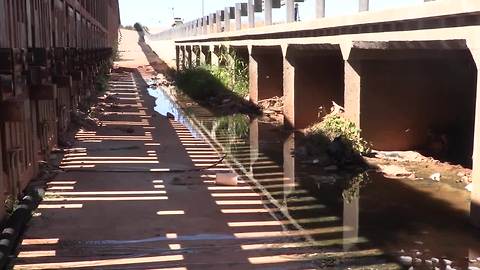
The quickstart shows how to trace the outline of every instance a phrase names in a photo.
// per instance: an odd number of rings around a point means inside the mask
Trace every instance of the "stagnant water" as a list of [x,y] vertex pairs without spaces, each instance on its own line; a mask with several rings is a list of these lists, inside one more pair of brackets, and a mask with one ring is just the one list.
[[[216,117],[205,109],[193,104],[187,98],[162,89],[149,89],[149,94],[157,98],[156,111],[164,115],[169,111],[198,138],[207,138],[219,151],[228,154],[227,160],[234,169],[259,192],[263,193],[270,203],[267,207],[281,209],[277,212],[278,218],[289,220],[293,229],[314,231],[320,228],[326,229],[341,226],[350,229],[339,232],[332,231],[328,234],[313,234],[305,236],[305,243],[317,247],[322,251],[361,252],[365,250],[379,249],[383,255],[372,254],[362,257],[362,265],[389,262],[407,262],[413,260],[414,269],[450,269],[442,259],[453,260],[452,266],[456,269],[468,269],[472,267],[480,267],[480,230],[472,227],[468,221],[469,197],[467,191],[457,190],[440,183],[435,183],[429,180],[397,180],[387,179],[375,172],[371,172],[354,175],[342,172],[326,175],[311,165],[307,165],[293,156],[292,152],[299,143],[294,134],[268,123],[264,123],[259,119],[250,119],[243,115],[237,115]],[[171,98],[174,94],[175,103]],[[436,259],[441,263],[435,264]]]

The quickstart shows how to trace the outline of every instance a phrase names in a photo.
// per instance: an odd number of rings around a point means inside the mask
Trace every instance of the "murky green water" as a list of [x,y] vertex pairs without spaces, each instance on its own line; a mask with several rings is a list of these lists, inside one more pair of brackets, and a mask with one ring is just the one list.
[[[450,269],[441,259],[452,260],[454,269],[467,269],[475,266],[480,267],[480,261],[475,261],[480,255],[480,230],[474,228],[469,224],[468,215],[469,198],[466,192],[447,188],[442,185],[426,180],[397,180],[387,179],[375,172],[362,173],[354,175],[344,172],[338,172],[328,175],[323,174],[313,165],[304,164],[301,160],[297,160],[292,154],[300,140],[294,134],[257,119],[251,119],[243,115],[237,115],[216,117],[203,108],[195,105],[185,97],[177,96],[178,103],[173,103],[166,91],[151,89],[150,94],[157,98],[157,111],[162,114],[173,113],[177,120],[189,128],[195,136],[208,138],[219,151],[228,154],[227,161],[238,173],[271,203],[267,205],[278,218],[287,221],[288,228],[305,231],[304,244],[317,247],[320,252],[344,252],[344,259],[353,267],[375,265],[380,263],[413,261],[414,269]],[[439,259],[441,263],[435,264],[435,259]],[[378,269],[373,266],[369,269]]]

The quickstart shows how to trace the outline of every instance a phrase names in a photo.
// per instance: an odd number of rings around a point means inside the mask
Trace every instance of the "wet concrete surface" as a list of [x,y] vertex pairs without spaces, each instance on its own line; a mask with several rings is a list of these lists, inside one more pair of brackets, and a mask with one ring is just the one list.
[[[364,265],[389,262],[398,263],[397,267],[420,269],[432,269],[436,267],[443,269],[466,269],[479,266],[480,261],[476,261],[480,254],[480,241],[478,230],[471,225],[468,216],[471,195],[465,190],[454,188],[447,184],[434,182],[429,179],[387,179],[382,174],[372,171],[356,175],[341,171],[326,175],[313,165],[306,165],[300,160],[296,160],[292,153],[300,142],[293,133],[285,132],[282,128],[240,115],[225,117],[216,117],[209,115],[208,111],[193,104],[185,97],[171,90],[159,89],[177,100],[177,104],[166,98],[156,103],[175,104],[177,113],[179,106],[185,108],[181,116],[187,126],[199,128],[203,135],[212,141],[217,150],[228,153],[228,162],[241,174],[243,179],[268,200],[267,207],[290,228],[307,231],[303,243],[318,249],[320,253],[335,252],[345,252],[341,260],[349,261],[346,265]],[[371,255],[348,260],[348,254],[366,251],[379,250],[379,255]],[[368,269],[382,269],[379,265]],[[316,233],[320,229],[328,232]],[[342,268],[338,263],[334,268]],[[326,247],[322,243],[329,243]]]
[[[13,269],[225,269],[316,269],[326,264],[338,263],[332,257],[340,257],[343,253],[322,254],[313,245],[304,245],[303,238],[308,232],[287,228],[288,223],[276,218],[266,206],[270,204],[269,198],[257,193],[244,180],[236,187],[215,186],[214,181],[216,173],[232,171],[226,164],[216,164],[222,157],[209,143],[197,137],[182,123],[181,116],[172,121],[153,110],[159,103],[148,92],[138,74],[126,72],[113,74],[110,91],[118,98],[117,109],[106,108],[105,114],[100,117],[102,126],[95,130],[81,130],[77,133],[75,146],[63,157],[60,166],[65,172],[48,182],[45,198],[28,227],[12,265]],[[317,234],[328,234],[332,231],[341,231],[342,227],[314,229]],[[361,253],[354,256],[366,256],[371,253]],[[304,200],[298,200],[297,204],[301,206]],[[376,255],[379,251],[369,251]]]

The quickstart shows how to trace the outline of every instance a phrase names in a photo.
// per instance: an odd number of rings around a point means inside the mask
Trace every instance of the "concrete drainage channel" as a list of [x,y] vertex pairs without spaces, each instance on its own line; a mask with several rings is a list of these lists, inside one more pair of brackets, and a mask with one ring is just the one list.
[[6,269],[16,249],[19,240],[32,216],[32,212],[37,208],[42,199],[41,190],[31,188],[20,201],[16,208],[6,222],[3,230],[0,235],[0,269]]
[[[264,196],[266,196],[273,206],[280,210],[277,217],[277,215],[269,211],[271,216],[278,221],[282,219],[288,220],[295,230],[301,231],[305,231],[302,225],[297,222],[288,212],[283,206],[279,204],[277,200],[254,178],[248,175],[247,170],[238,162],[234,159],[230,158],[223,154],[226,152],[222,144],[212,137],[209,133],[195,117],[194,115],[190,115],[185,112],[183,108],[177,106],[178,112],[182,114],[182,124],[187,125],[189,129],[196,129],[196,134],[206,142],[218,153],[222,156],[225,156],[225,162],[232,170],[240,175],[248,178],[255,188],[261,191]],[[165,95],[172,103],[176,104],[177,100],[171,89],[158,88],[157,91],[162,91]],[[306,241],[315,242],[315,241],[312,237],[305,233],[303,237]],[[282,224],[281,226],[287,231],[286,225]]]

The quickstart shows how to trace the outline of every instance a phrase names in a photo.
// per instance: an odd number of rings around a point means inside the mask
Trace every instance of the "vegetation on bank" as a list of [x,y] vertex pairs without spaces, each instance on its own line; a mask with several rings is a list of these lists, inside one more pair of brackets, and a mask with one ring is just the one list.
[[343,113],[343,108],[338,106],[332,108],[332,112],[328,114],[319,122],[314,124],[307,129],[302,143],[303,147],[296,154],[304,157],[308,159],[313,159],[314,163],[324,167],[333,166],[340,166],[361,165],[365,163],[362,157],[371,153],[370,144],[361,137],[361,130],[352,122],[345,117]]
[[352,122],[339,113],[332,113],[325,116],[321,122],[314,124],[308,128],[307,136],[321,144],[327,139],[326,143],[329,143],[339,139],[345,142],[348,142],[349,150],[364,155],[370,154],[371,150],[369,143],[364,140],[361,136],[361,130]]
[[260,109],[252,103],[247,101],[249,90],[248,65],[233,52],[228,52],[223,49],[219,56],[220,66],[207,65],[203,65],[191,68],[178,72],[176,78],[176,83],[180,91],[187,95],[199,103],[215,112],[221,112],[221,114],[229,114],[242,113],[250,115],[260,115]]

